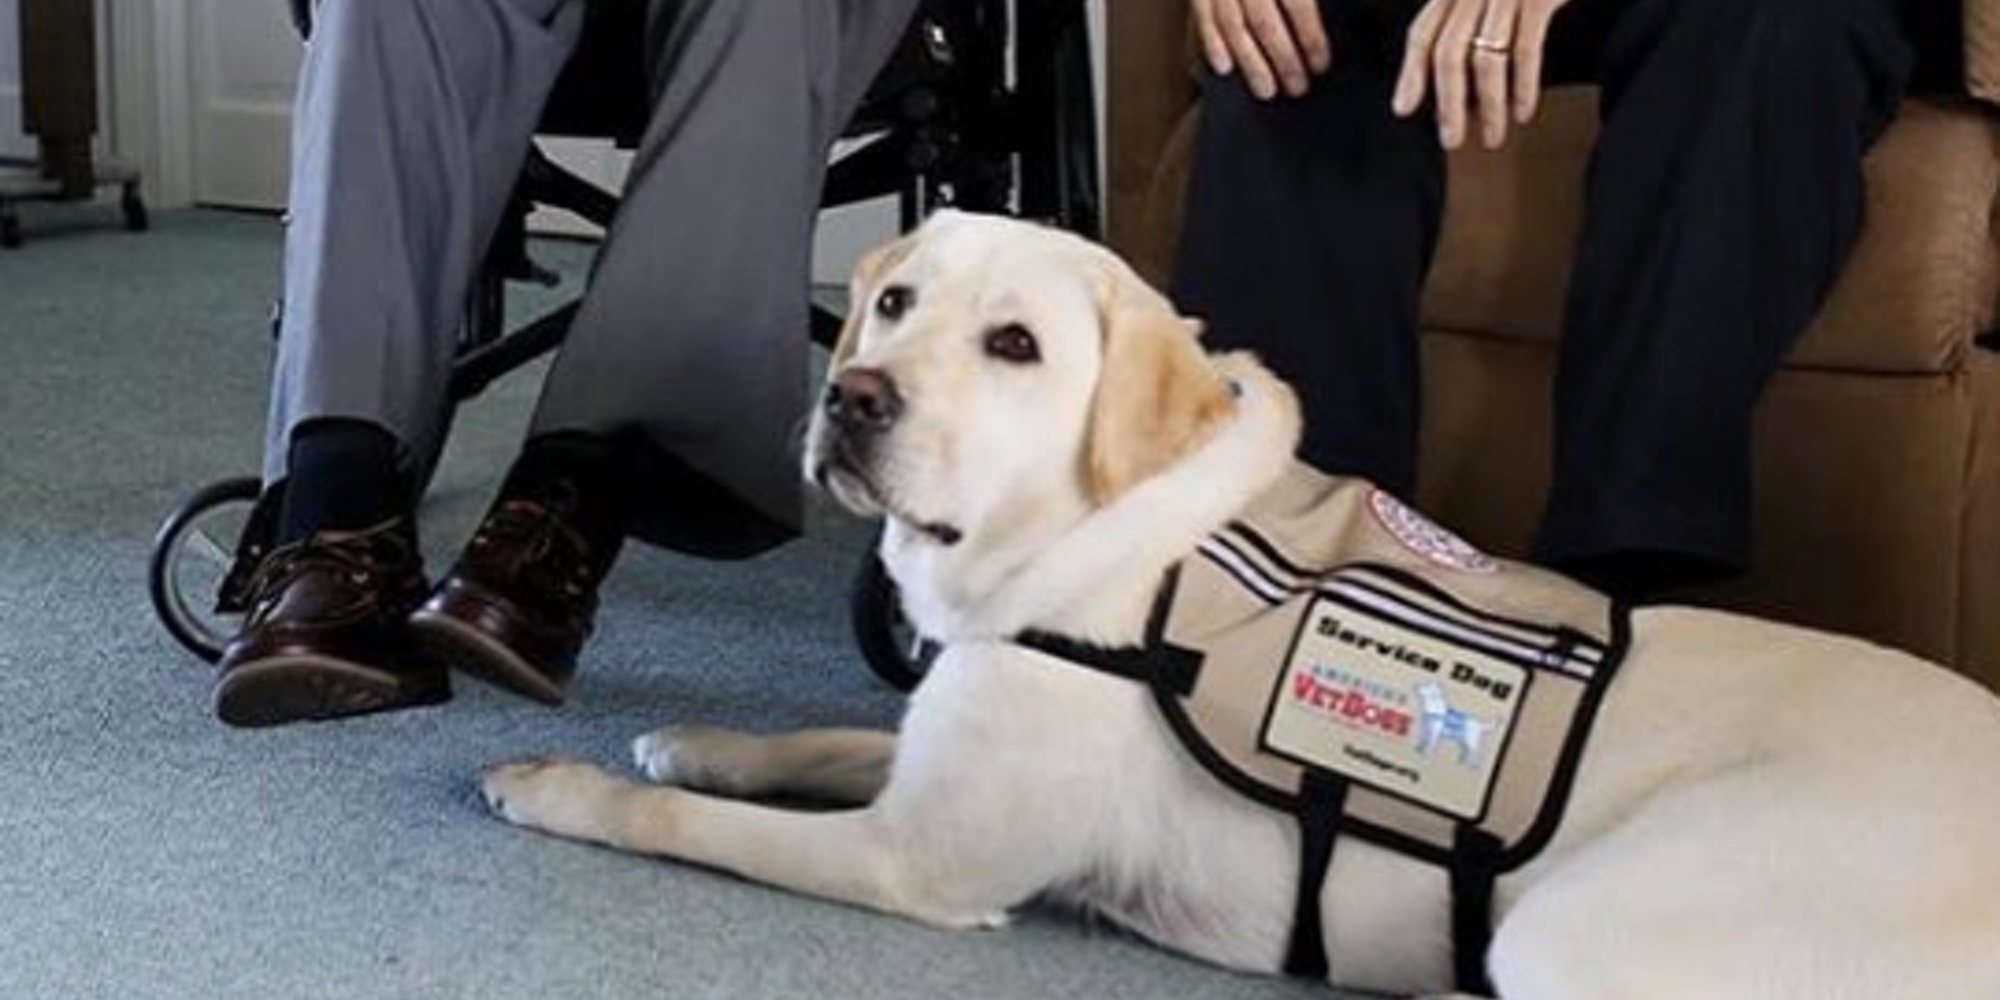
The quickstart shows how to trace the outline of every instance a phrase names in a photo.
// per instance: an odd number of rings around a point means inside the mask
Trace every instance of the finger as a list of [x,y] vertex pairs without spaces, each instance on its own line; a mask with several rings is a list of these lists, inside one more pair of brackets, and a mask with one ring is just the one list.
[[1498,149],[1505,141],[1510,117],[1509,88],[1512,65],[1511,53],[1477,45],[1478,39],[1504,43],[1511,47],[1514,43],[1519,0],[1489,0],[1477,33],[1471,60],[1476,96],[1477,112],[1483,143],[1487,149]]
[[1226,76],[1233,72],[1234,66],[1229,50],[1217,23],[1213,8],[1215,0],[1193,0],[1191,5],[1195,15],[1199,34],[1207,61],[1212,71],[1219,76]]
[[1438,115],[1440,142],[1448,150],[1458,149],[1465,139],[1469,117],[1468,66],[1471,44],[1483,6],[1482,0],[1457,0],[1441,30],[1431,58]]
[[1542,87],[1542,77],[1547,38],[1552,19],[1559,4],[1545,0],[1527,0],[1521,10],[1516,31],[1514,61],[1514,115],[1518,123],[1525,124],[1533,119],[1538,110]]
[[1246,24],[1240,0],[1215,0],[1215,13],[1218,26],[1232,56],[1251,92],[1260,99],[1276,97],[1277,87],[1274,73]]
[[1284,8],[1294,36],[1302,51],[1309,69],[1316,74],[1325,72],[1331,67],[1332,47],[1316,0],[1284,0]]
[[1294,39],[1289,25],[1276,0],[1244,0],[1244,15],[1251,32],[1274,71],[1280,85],[1287,95],[1300,96],[1306,91],[1309,81],[1305,60]]
[[1392,103],[1393,110],[1399,117],[1408,117],[1416,112],[1425,100],[1430,70],[1430,56],[1445,15],[1452,0],[1431,0],[1419,12],[1409,28],[1403,61]]

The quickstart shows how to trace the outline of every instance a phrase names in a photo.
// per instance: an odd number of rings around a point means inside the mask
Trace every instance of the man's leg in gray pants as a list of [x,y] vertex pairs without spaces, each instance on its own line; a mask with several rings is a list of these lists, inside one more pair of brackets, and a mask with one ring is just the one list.
[[276,548],[263,557],[251,584],[250,615],[221,658],[215,694],[216,714],[233,725],[264,726],[435,703],[450,695],[443,668],[415,650],[405,621],[424,596],[424,577],[409,532],[409,473],[429,462],[442,435],[455,333],[473,272],[500,218],[549,88],[574,44],[583,9],[575,0],[323,0],[297,103],[283,321],[266,450],[266,482],[283,482]]
[[460,560],[409,622],[420,641],[465,672],[545,703],[559,703],[594,623],[597,589],[628,531],[662,544],[711,557],[743,556],[781,542],[797,529],[800,500],[792,442],[805,399],[810,247],[828,148],[901,33],[917,0],[652,0],[647,21],[651,112],[616,221],[598,260],[590,291],[550,374],[531,436],[488,517]]
[[472,276],[501,217],[547,95],[575,43],[583,12],[577,0],[322,0],[296,105],[282,324],[265,455],[266,482],[283,478],[291,433],[305,422],[337,417],[381,425],[397,437],[405,461],[426,461],[442,430],[455,336]]
[[[811,239],[828,150],[906,27],[917,0],[654,0],[648,38],[655,89],[652,116],[635,159],[621,212],[599,259],[591,291],[547,383],[534,432],[636,430],[671,471],[633,496],[634,531],[663,544],[709,554],[738,554],[778,540],[798,525],[800,494],[793,444],[805,403]],[[737,508],[741,517],[718,513],[717,506]]]

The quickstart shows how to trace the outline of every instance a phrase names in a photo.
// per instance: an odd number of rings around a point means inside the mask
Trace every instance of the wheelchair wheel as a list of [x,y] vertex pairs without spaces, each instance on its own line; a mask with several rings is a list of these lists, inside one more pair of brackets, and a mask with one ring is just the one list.
[[236,551],[262,490],[260,480],[250,477],[219,481],[196,492],[171,512],[156,535],[148,572],[149,593],[155,612],[166,629],[182,646],[208,662],[216,662],[240,623],[240,614],[223,608],[219,594],[236,561]]
[[895,584],[874,552],[870,551],[864,558],[850,594],[850,618],[852,631],[866,663],[879,678],[897,690],[907,693],[914,690],[923,678],[934,650],[929,643],[916,633],[902,614]]

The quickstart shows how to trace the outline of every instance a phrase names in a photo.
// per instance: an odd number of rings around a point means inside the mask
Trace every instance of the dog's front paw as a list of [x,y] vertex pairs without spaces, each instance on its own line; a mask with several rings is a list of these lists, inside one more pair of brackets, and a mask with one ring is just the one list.
[[652,781],[693,790],[733,794],[740,791],[739,771],[747,754],[755,745],[755,737],[715,727],[689,725],[667,726],[637,738],[633,745],[634,762],[639,771]]
[[480,778],[481,793],[489,809],[508,823],[581,839],[601,839],[605,804],[616,787],[616,780],[595,766],[585,762],[563,758],[531,758],[497,764],[487,769]]

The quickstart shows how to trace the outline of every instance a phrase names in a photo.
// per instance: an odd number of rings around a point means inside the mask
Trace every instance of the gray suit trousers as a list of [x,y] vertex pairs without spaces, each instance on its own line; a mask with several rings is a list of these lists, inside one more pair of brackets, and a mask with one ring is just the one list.
[[[580,314],[547,379],[533,431],[640,432],[665,455],[769,522],[796,527],[801,501],[792,433],[805,407],[810,247],[828,149],[901,34],[917,0],[650,0],[648,31],[652,108],[616,221],[602,250]],[[289,436],[301,422],[330,417],[364,419],[390,428],[414,464],[430,461],[445,431],[452,348],[472,277],[503,212],[544,103],[578,38],[585,0],[323,0],[298,96],[282,322],[266,448],[266,481],[282,479]]]

